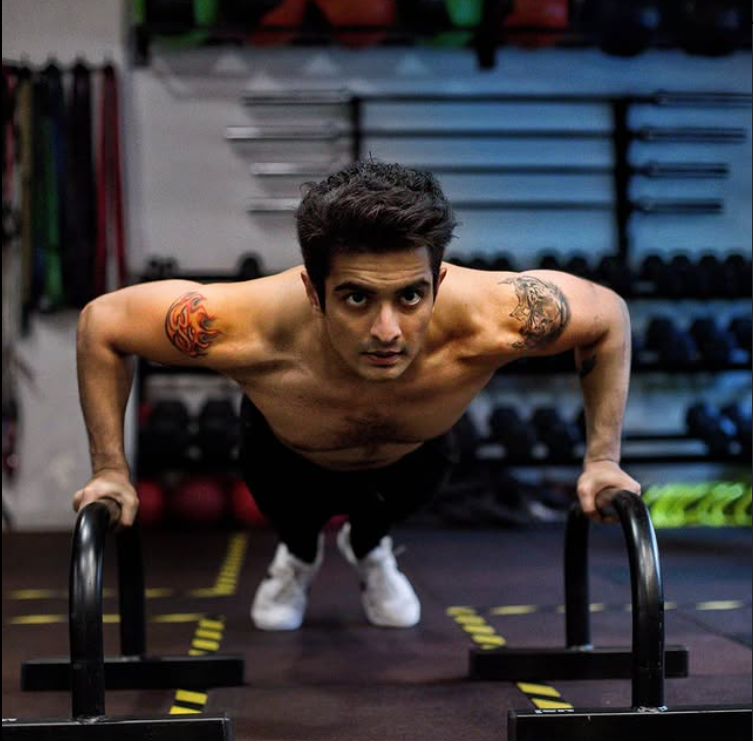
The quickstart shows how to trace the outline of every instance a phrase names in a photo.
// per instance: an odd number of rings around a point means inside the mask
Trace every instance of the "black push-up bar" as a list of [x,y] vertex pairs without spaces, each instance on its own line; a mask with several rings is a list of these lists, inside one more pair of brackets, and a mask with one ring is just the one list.
[[70,660],[39,660],[25,663],[22,668],[22,689],[30,691],[71,689],[72,718],[66,719],[32,720],[3,719],[2,732],[5,741],[142,741],[147,738],[162,741],[233,741],[232,720],[225,714],[146,718],[134,717],[110,718],[105,715],[105,689],[167,689],[241,686],[244,682],[245,664],[243,656],[145,657],[146,643],[143,574],[140,539],[137,527],[121,530],[118,535],[122,657],[107,660],[104,656],[103,611],[103,565],[107,533],[119,520],[120,508],[113,500],[104,500],[88,505],[79,512],[74,533],[71,558],[69,619],[70,639]]
[[601,514],[620,521],[624,532],[631,569],[633,628],[632,652],[594,649],[591,643],[588,576],[589,521],[578,504],[572,508],[568,522],[565,553],[566,616],[567,647],[563,650],[541,649],[496,649],[489,651],[473,650],[471,654],[471,676],[480,679],[523,681],[549,679],[610,679],[631,677],[632,681],[632,707],[626,708],[563,709],[510,712],[508,730],[509,741],[613,741],[665,741],[672,738],[682,738],[686,741],[707,741],[711,738],[722,738],[726,741],[749,741],[753,716],[753,708],[745,705],[673,707],[665,706],[665,676],[688,676],[688,656],[685,648],[665,648],[664,596],[657,541],[647,506],[638,495],[624,491],[609,493],[598,500]]

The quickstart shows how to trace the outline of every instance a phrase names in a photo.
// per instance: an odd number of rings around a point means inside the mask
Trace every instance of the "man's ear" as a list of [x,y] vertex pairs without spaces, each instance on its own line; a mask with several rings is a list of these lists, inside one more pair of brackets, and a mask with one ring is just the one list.
[[435,290],[435,300],[436,300],[439,290],[447,275],[448,271],[447,267],[441,267],[437,283]]
[[306,293],[309,301],[313,309],[318,313],[323,314],[318,294],[307,272],[303,271],[301,274],[301,278],[305,287]]

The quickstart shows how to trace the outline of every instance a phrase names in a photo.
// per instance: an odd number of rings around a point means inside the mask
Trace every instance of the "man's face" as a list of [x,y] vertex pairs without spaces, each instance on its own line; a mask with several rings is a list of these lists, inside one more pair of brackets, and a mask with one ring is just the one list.
[[[323,317],[330,344],[346,367],[364,380],[389,381],[401,377],[420,353],[432,315],[435,299],[429,250],[422,249],[383,254],[336,255],[333,261],[330,275],[326,282],[326,312]],[[315,297],[309,289],[309,297],[315,303]]]

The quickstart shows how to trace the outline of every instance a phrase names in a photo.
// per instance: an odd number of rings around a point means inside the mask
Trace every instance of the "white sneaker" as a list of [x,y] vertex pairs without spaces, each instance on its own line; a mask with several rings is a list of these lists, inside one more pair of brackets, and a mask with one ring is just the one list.
[[355,556],[350,541],[351,527],[347,522],[338,534],[337,541],[339,549],[347,561],[355,567],[361,583],[363,605],[369,622],[377,627],[392,628],[412,628],[421,621],[421,604],[408,579],[398,568],[393,550],[392,538],[385,537],[377,547],[359,561]]
[[280,543],[266,579],[261,584],[256,594],[251,611],[251,618],[257,629],[264,631],[296,631],[302,626],[308,602],[308,592],[321,567],[323,560],[323,536],[320,540],[318,554],[314,564],[305,563],[292,555],[284,543]]

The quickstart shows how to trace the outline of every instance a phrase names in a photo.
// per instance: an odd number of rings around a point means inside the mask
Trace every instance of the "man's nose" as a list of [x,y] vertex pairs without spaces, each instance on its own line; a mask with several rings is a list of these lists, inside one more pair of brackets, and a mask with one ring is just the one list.
[[371,335],[381,343],[385,345],[392,344],[401,337],[402,333],[396,312],[390,307],[384,307],[380,311],[371,328]]

